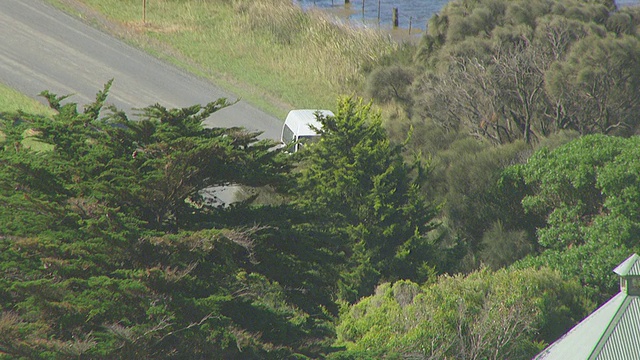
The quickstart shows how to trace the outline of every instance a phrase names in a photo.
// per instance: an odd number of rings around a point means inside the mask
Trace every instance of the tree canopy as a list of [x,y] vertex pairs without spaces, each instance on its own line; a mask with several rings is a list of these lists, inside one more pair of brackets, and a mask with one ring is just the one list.
[[541,349],[545,341],[553,341],[575,321],[584,315],[585,309],[579,283],[563,280],[559,273],[545,269],[533,271],[513,270],[502,270],[494,273],[485,269],[465,276],[442,277],[435,284],[423,286],[407,281],[383,284],[377,288],[375,294],[362,300],[341,315],[337,328],[338,341],[346,346],[347,352],[334,358],[364,359],[371,358],[476,359],[522,359],[534,357]]
[[380,114],[358,100],[347,98],[340,100],[335,117],[321,117],[320,141],[310,147],[302,163],[296,195],[301,205],[316,214],[326,236],[341,242],[336,248],[345,253],[347,266],[341,278],[341,296],[344,300],[353,301],[371,292],[381,279],[412,279],[420,282],[429,278],[435,264],[435,244],[428,242],[427,233],[435,227],[433,221],[437,208],[429,203],[420,191],[424,170],[419,163],[407,164],[403,157],[403,146],[392,144],[382,126]]
[[527,163],[507,170],[507,179],[522,179],[527,189],[521,203],[526,212],[544,217],[546,223],[537,230],[538,243],[543,250],[541,255],[524,261],[525,266],[533,264],[544,264],[559,270],[569,276],[575,276],[596,295],[606,299],[618,290],[617,282],[610,276],[611,270],[632,253],[639,250],[640,222],[637,205],[640,200],[637,171],[639,167],[638,148],[640,137],[624,138],[600,135],[590,135],[571,142],[552,151],[544,149],[534,154]]
[[[238,221],[230,226],[220,221],[230,209],[209,206],[200,191],[208,187],[230,184],[277,187],[289,168],[287,155],[269,150],[274,143],[257,139],[258,134],[239,129],[206,129],[200,123],[210,114],[228,105],[225,100],[181,109],[167,109],[157,104],[143,109],[139,121],[132,121],[115,109],[105,117],[103,105],[109,89],[109,83],[92,104],[79,112],[75,103],[62,104],[65,97],[44,93],[57,114],[50,118],[22,114],[2,115],[2,130],[8,136],[0,153],[0,264],[4,275],[0,281],[0,303],[3,309],[0,324],[0,358],[55,358],[210,358],[212,353],[221,358],[282,358],[297,353],[312,354],[322,349],[318,341],[330,334],[321,324],[329,315],[308,315],[287,297],[285,287],[254,270],[256,241],[264,227]],[[51,145],[47,151],[34,151],[20,144],[26,128],[42,142]]]
[[[224,100],[180,109],[167,109],[157,104],[143,109],[135,122],[116,109],[104,107],[110,84],[82,111],[65,97],[43,92],[56,114],[48,118],[19,113],[3,114],[1,127],[5,137],[0,157],[0,265],[5,275],[0,281],[0,358],[203,358],[252,358],[321,357],[336,350],[331,344],[338,299],[352,301],[369,294],[381,279],[428,279],[434,271],[433,246],[424,235],[435,226],[431,222],[437,209],[419,195],[422,167],[405,163],[401,146],[391,144],[370,106],[349,98],[340,102],[336,117],[323,118],[322,140],[293,156],[273,149],[275,144],[243,129],[203,128],[202,120],[229,104]],[[256,203],[254,198],[224,206],[216,206],[202,190],[232,184],[280,192],[284,201],[271,204]],[[46,145],[37,150],[24,146],[25,133]]]
[[637,97],[639,78],[638,66],[629,62],[638,51],[637,27],[638,23],[637,9],[632,7],[618,8],[610,1],[463,1],[449,2],[441,12],[433,17],[417,51],[415,65],[422,73],[413,83],[413,101],[404,103],[413,106],[409,112],[434,121],[449,129],[464,131],[495,144],[503,144],[522,139],[528,143],[536,143],[546,136],[562,130],[571,129],[583,134],[599,133],[629,135],[636,131],[638,122],[633,115],[638,111]]
[[[430,163],[429,180],[422,189],[428,200],[444,206],[437,219],[443,224],[437,231],[455,259],[447,268],[451,271],[470,271],[484,264],[494,268],[505,266],[529,254],[537,254],[542,246],[538,241],[538,228],[546,228],[546,213],[526,211],[520,203],[528,188],[521,177],[509,180],[504,178],[503,170],[512,165],[525,163],[531,154],[544,147],[551,149],[579,137],[594,134],[628,137],[638,134],[638,83],[640,68],[628,60],[637,58],[639,8],[635,6],[618,6],[612,1],[542,1],[463,0],[448,3],[430,20],[427,30],[415,50],[412,62],[401,60],[382,66],[370,74],[370,87],[376,84],[393,69],[396,74],[407,74],[389,85],[367,90],[390,114],[385,124],[395,142],[403,142],[409,130],[415,134],[406,146]],[[410,100],[387,96],[396,87],[400,94],[411,94]],[[406,49],[397,55],[405,60]]]
[[[366,91],[376,105],[354,96],[340,98],[332,117],[320,117],[319,140],[293,155],[274,149],[275,144],[244,128],[203,128],[202,120],[231,104],[224,100],[170,110],[157,103],[140,110],[136,119],[105,105],[110,83],[82,110],[65,96],[42,92],[56,115],[0,114],[0,359],[143,359],[424,358],[529,358],[618,289],[611,269],[639,247],[638,120],[638,8],[617,8],[612,1],[464,0],[449,3],[432,21],[419,46],[398,46],[398,61],[388,55],[379,68],[366,64],[371,71]],[[221,207],[210,190],[233,184],[252,191],[242,199]]]

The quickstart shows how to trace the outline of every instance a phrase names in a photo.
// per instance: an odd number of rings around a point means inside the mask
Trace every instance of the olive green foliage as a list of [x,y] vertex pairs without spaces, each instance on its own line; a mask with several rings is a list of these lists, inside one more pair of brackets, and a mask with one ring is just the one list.
[[493,269],[498,269],[509,265],[533,252],[534,246],[531,241],[527,232],[523,230],[506,230],[502,222],[498,221],[493,224],[491,228],[483,234],[481,250],[479,252],[479,257],[483,264]]
[[317,215],[317,221],[323,224],[322,231],[336,242],[337,249],[345,254],[347,267],[342,274],[340,298],[349,301],[354,301],[362,296],[370,294],[376,284],[382,279],[411,279],[422,281],[428,278],[432,272],[434,256],[434,244],[428,242],[425,234],[435,226],[432,222],[437,209],[426,201],[420,190],[424,170],[419,163],[409,164],[404,161],[402,146],[392,144],[382,126],[380,115],[360,100],[346,98],[339,101],[335,117],[319,117],[322,127],[320,141],[309,148],[304,154],[296,196],[300,199],[300,204]]
[[617,284],[611,270],[635,251],[640,250],[640,219],[637,205],[640,201],[638,172],[640,168],[639,137],[632,137],[627,139],[600,135],[590,135],[573,141],[552,151],[543,149],[535,153],[528,163],[508,170],[513,173],[512,178],[520,178],[526,188],[523,193],[522,205],[527,212],[543,216],[546,224],[538,229],[538,243],[545,250],[540,256],[525,260],[525,264],[543,264],[559,270],[569,276],[575,276],[596,295],[605,299],[617,291]]
[[[463,136],[457,136],[453,141],[435,150],[431,156],[429,180],[425,186],[432,201],[443,203],[441,215],[443,221],[450,230],[447,242],[458,257],[458,261],[448,266],[448,271],[467,271],[477,268],[481,262],[493,262],[485,255],[482,260],[477,254],[483,247],[484,233],[490,229],[497,220],[503,224],[505,231],[516,231],[523,230],[521,212],[515,212],[512,205],[514,192],[501,188],[498,183],[503,169],[508,166],[520,163],[530,155],[531,149],[522,141],[498,147]],[[534,239],[536,222],[531,222],[525,237],[531,243]],[[513,254],[515,260],[526,253]]]
[[467,132],[496,144],[504,144],[520,139],[532,144],[562,129],[572,129],[580,133],[633,134],[639,124],[635,116],[639,109],[637,97],[640,73],[636,59],[640,48],[637,37],[638,11],[632,8],[617,9],[610,1],[513,1],[493,0],[465,1],[448,3],[439,14],[433,17],[416,56],[416,64],[424,69],[413,85],[414,109],[409,112],[434,121],[448,129]]
[[[143,109],[139,121],[131,121],[122,112],[103,108],[110,84],[81,112],[74,103],[63,103],[64,97],[43,93],[57,113],[52,118],[22,114],[2,117],[2,128],[10,141],[0,151],[0,266],[0,358],[58,359],[79,358],[103,359],[224,358],[279,358],[317,354],[324,351],[323,340],[332,335],[327,314],[310,300],[305,307],[295,303],[301,299],[289,296],[287,286],[258,271],[256,253],[270,228],[226,213],[252,213],[247,204],[237,204],[229,209],[210,207],[200,193],[203,188],[233,183],[255,186],[269,185],[276,188],[289,168],[290,157],[270,150],[274,143],[257,139],[258,134],[239,129],[204,129],[200,123],[210,114],[228,105],[225,100],[181,109],[166,109],[158,105]],[[51,150],[38,152],[19,146],[26,128],[33,130],[40,141],[51,145]],[[305,268],[293,268],[304,279]],[[313,310],[313,317],[302,309]]]
[[369,96],[375,101],[383,104],[393,101],[401,103],[408,103],[411,99],[409,88],[414,79],[414,75],[411,70],[398,66],[376,68],[369,76],[367,84],[367,91]]
[[578,136],[596,133],[629,136],[638,132],[640,68],[632,59],[638,58],[638,7],[617,8],[612,1],[542,1],[464,0],[449,3],[431,19],[427,30],[416,50],[413,65],[392,63],[371,72],[371,83],[393,65],[412,70],[413,80],[408,92],[413,95],[410,101],[394,101],[395,105],[401,104],[408,119],[398,116],[384,124],[395,142],[403,142],[412,131],[407,147],[430,161],[429,180],[423,188],[430,201],[444,204],[440,220],[444,224],[440,234],[455,260],[446,267],[450,271],[470,271],[483,263],[493,267],[504,266],[538,248],[536,228],[546,226],[544,214],[524,210],[520,201],[529,189],[522,181],[502,172],[505,167],[525,162],[534,149],[545,146],[556,147]]
[[640,71],[637,67],[637,59],[640,55],[640,40],[634,35],[625,35],[617,38],[588,37],[575,44],[573,50],[567,56],[565,61],[554,63],[546,74],[547,89],[550,95],[562,108],[566,127],[574,129],[583,134],[597,133],[623,135],[631,135],[637,132],[637,115],[640,108],[640,101],[636,95],[640,92]]
[[339,343],[347,347],[341,358],[362,359],[382,358],[401,359],[412,358],[433,359],[529,359],[539,352],[546,342],[552,341],[588,310],[589,302],[582,296],[579,284],[571,281],[564,281],[559,273],[546,269],[501,270],[495,273],[485,269],[465,276],[441,277],[435,284],[423,286],[407,281],[383,284],[377,288],[375,295],[365,298],[345,311],[340,317],[337,329]]

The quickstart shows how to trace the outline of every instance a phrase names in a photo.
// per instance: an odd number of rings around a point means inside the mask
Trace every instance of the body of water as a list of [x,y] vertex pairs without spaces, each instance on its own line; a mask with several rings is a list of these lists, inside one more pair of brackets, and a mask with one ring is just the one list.
[[295,0],[303,9],[307,9],[315,7],[329,12],[343,19],[348,19],[354,23],[363,24],[367,26],[379,26],[387,28],[392,28],[393,11],[394,7],[398,9],[398,18],[399,28],[409,28],[410,24],[412,28],[425,30],[429,19],[443,7],[450,0],[351,0],[348,4],[343,0]]
[[[399,27],[406,29],[410,27],[419,30],[425,30],[429,19],[436,13],[440,11],[450,0],[351,0],[348,4],[343,0],[295,0],[303,9],[308,9],[314,7],[327,11],[342,19],[348,19],[354,23],[363,24],[367,26],[378,26],[386,28],[392,28],[393,11],[394,7],[398,9],[398,19]],[[640,5],[640,0],[619,0],[615,2],[620,6],[627,6]]]

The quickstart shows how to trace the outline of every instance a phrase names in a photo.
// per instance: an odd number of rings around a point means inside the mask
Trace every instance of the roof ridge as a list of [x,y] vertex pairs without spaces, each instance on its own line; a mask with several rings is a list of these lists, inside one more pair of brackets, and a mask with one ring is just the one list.
[[635,253],[628,258],[614,269],[613,272],[621,276],[634,275],[640,275],[640,256]]

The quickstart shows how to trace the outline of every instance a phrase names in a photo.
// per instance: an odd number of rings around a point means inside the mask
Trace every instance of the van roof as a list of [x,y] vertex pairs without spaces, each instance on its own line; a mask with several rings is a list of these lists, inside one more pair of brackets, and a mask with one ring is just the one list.
[[328,110],[304,109],[297,110],[291,110],[285,119],[285,123],[297,136],[310,136],[317,135],[316,133],[309,125],[319,129],[321,128],[321,123],[316,118],[315,113],[318,112],[324,116],[335,116],[332,112]]

